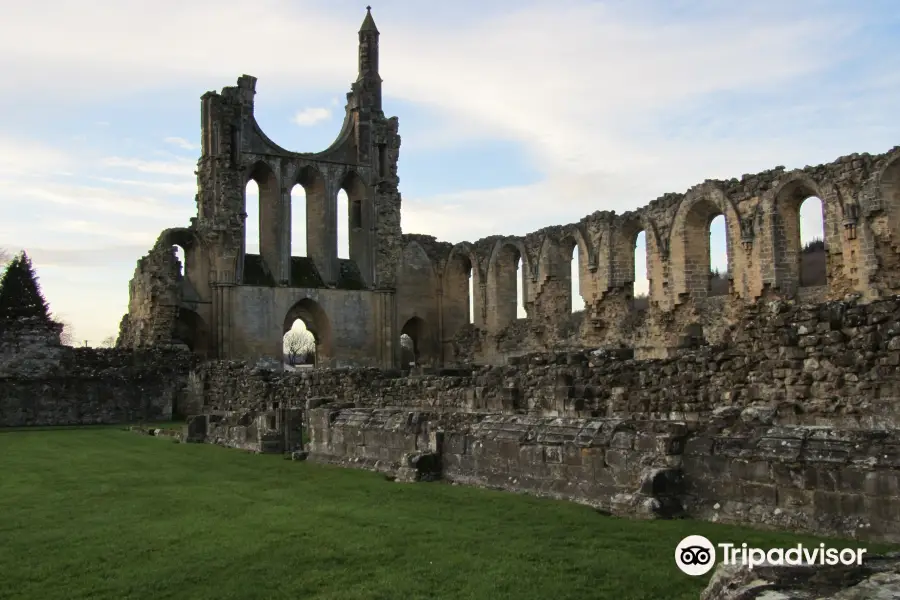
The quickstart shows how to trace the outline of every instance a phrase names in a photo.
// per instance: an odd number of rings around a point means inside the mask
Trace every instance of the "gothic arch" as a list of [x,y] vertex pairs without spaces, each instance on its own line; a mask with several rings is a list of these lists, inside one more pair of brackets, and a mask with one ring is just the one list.
[[298,319],[302,320],[309,332],[313,335],[316,344],[315,361],[316,366],[325,366],[334,358],[333,337],[331,324],[327,315],[320,305],[312,299],[307,297],[296,302],[286,313],[280,338],[292,328],[294,322]]
[[639,213],[626,215],[618,222],[610,241],[612,245],[612,257],[614,277],[610,281],[611,286],[623,289],[628,299],[633,295],[633,290],[635,267],[635,250],[637,238],[641,232],[645,232],[645,239],[650,236],[643,216]]
[[[411,338],[413,345],[413,354],[417,365],[435,366],[440,362],[439,353],[432,330],[428,323],[418,316],[413,316],[406,321],[401,329],[401,336],[406,335]],[[408,365],[400,365],[405,368]]]
[[523,261],[521,271],[523,304],[529,299],[528,286],[532,269],[522,241],[514,238],[507,238],[497,241],[493,248],[488,268],[487,283],[487,327],[496,332],[518,319],[517,300],[518,293],[516,278],[519,260]]
[[457,261],[463,260],[463,263],[467,263],[472,270],[472,276],[476,278],[476,283],[480,281],[482,277],[474,248],[467,242],[460,242],[452,247],[448,256],[444,269],[444,279],[446,280],[448,274],[455,268],[453,264],[461,264]]
[[205,359],[209,353],[209,333],[207,325],[200,315],[194,311],[181,307],[178,311],[174,324],[173,335],[173,339],[185,344],[192,352],[201,358]]
[[829,227],[834,225],[834,217],[844,211],[836,204],[840,201],[832,195],[826,195],[820,184],[804,173],[799,171],[790,173],[773,191],[771,212],[772,216],[771,241],[773,248],[773,260],[775,284],[780,289],[790,294],[794,294],[801,283],[801,257],[802,245],[800,235],[800,208],[804,201],[812,197],[818,197],[822,204],[822,215],[826,249],[829,243]]
[[[445,339],[450,339],[464,326],[469,323],[469,315],[471,310],[473,325],[484,325],[483,311],[484,305],[481,290],[483,281],[474,251],[470,245],[464,242],[456,245],[451,249],[443,269],[442,282],[442,310]],[[470,296],[469,281],[471,275],[472,291]]]
[[731,277],[735,277],[734,269],[735,257],[735,241],[740,239],[740,216],[734,205],[719,188],[710,186],[698,186],[687,193],[678,206],[669,235],[670,255],[670,271],[674,284],[674,291],[676,303],[684,295],[705,298],[708,294],[710,266],[709,227],[713,219],[719,215],[723,215],[726,223],[726,245],[728,257],[728,268]]
[[[590,273],[589,262],[590,257],[589,248],[580,230],[576,227],[570,227],[563,231],[556,245],[556,251],[559,257],[562,277],[568,282],[568,289],[570,294],[568,307],[569,312],[576,306],[575,299],[576,292],[586,306],[588,301],[586,290],[589,284]],[[574,289],[572,278],[573,265],[578,274],[578,290]],[[573,258],[573,252],[577,247],[577,252]]]
[[374,207],[370,197],[369,188],[357,172],[352,169],[348,169],[341,179],[339,188],[347,193],[348,205],[348,215],[338,215],[339,219],[348,218],[349,256],[351,260],[355,261],[367,285],[371,285],[374,279],[373,264],[374,243],[370,233],[373,229]]
[[[284,252],[284,239],[282,233],[284,225],[284,218],[281,199],[282,195],[282,188],[277,174],[278,168],[274,167],[264,160],[260,159],[252,163],[245,173],[245,179],[242,192],[244,208],[243,213],[246,219],[247,212],[246,195],[247,184],[252,180],[256,182],[259,190],[259,205],[258,209],[259,219],[259,251],[266,268],[273,278],[280,279]],[[247,225],[246,220],[243,224],[244,239],[247,235]]]

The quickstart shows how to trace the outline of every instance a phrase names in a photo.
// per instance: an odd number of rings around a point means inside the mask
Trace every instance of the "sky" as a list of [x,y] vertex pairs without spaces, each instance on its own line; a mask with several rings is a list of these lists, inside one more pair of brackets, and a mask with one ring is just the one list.
[[[386,114],[399,117],[402,140],[399,167],[403,232],[432,234],[451,243],[496,234],[520,235],[547,225],[575,222],[596,210],[634,210],[666,192],[681,192],[708,178],[726,179],[783,165],[790,169],[822,163],[853,152],[881,153],[900,143],[900,52],[900,4],[893,0],[812,0],[735,2],[671,0],[504,0],[434,3],[388,0],[372,6],[381,37],[380,61]],[[0,96],[0,248],[30,253],[52,312],[72,326],[76,339],[95,345],[118,331],[136,261],[149,250],[162,228],[187,225],[194,214],[201,94],[231,85],[244,73],[258,77],[255,118],[277,144],[300,152],[327,148],[339,132],[347,90],[356,77],[357,35],[366,4],[345,1],[261,0],[251,3],[235,0],[50,0],[16,3],[0,21],[0,62],[7,92]],[[812,200],[803,206],[803,238],[821,237],[821,212]],[[723,229],[712,227],[712,266],[724,267]],[[638,249],[637,293],[641,291],[642,249]]]

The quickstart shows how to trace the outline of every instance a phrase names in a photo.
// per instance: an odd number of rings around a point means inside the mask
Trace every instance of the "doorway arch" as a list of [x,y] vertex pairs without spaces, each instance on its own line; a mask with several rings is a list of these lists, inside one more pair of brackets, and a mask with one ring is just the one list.
[[[401,330],[401,368],[409,368],[408,361],[404,362],[404,357],[411,356],[416,366],[435,366],[437,358],[437,353],[434,342],[435,338],[431,333],[426,322],[421,317],[412,317],[406,321]],[[408,350],[409,354],[404,350],[404,337],[409,338],[408,346],[412,346]]]
[[299,319],[304,323],[308,331],[312,334],[315,341],[314,366],[318,367],[325,366],[334,358],[333,351],[333,341],[331,325],[326,313],[318,303],[309,298],[303,298],[294,304],[286,313],[282,330],[282,338],[292,328],[295,321]]

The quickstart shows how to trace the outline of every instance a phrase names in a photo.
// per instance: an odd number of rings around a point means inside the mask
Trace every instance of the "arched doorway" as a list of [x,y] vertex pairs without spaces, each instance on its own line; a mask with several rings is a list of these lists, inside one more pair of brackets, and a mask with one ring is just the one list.
[[282,341],[284,335],[291,331],[296,320],[302,321],[306,328],[313,336],[315,343],[313,355],[313,364],[317,367],[327,366],[333,358],[333,347],[332,332],[330,322],[325,312],[318,303],[309,298],[304,298],[292,306],[286,314],[282,331]]
[[411,366],[433,366],[436,352],[433,346],[433,339],[424,320],[418,317],[411,317],[404,325],[401,330],[400,342],[401,368],[407,369]]
[[184,308],[180,308],[174,325],[173,340],[180,342],[186,345],[192,352],[205,359],[209,350],[208,331],[204,320],[194,311]]

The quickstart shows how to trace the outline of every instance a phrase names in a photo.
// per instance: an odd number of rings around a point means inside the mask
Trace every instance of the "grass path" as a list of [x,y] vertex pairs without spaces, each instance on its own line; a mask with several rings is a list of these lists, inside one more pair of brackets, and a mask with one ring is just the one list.
[[703,534],[714,541],[739,541],[766,546],[812,542],[814,538],[769,533],[689,521],[632,521],[607,517],[575,504],[444,484],[396,484],[372,473],[287,461],[279,456],[254,455],[206,445],[180,444],[110,428],[0,433],[0,598],[120,599],[335,599],[536,599],[695,600],[709,577],[690,578],[676,569],[673,558],[675,545],[688,534]]

